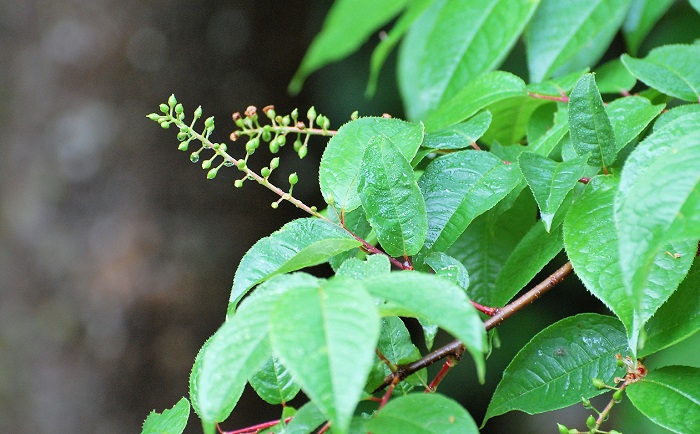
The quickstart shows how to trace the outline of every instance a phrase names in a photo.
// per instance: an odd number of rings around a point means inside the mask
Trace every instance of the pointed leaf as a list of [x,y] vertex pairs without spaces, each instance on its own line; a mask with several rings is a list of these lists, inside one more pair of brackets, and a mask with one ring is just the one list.
[[657,424],[676,433],[683,434],[700,432],[700,381],[700,368],[685,366],[667,366],[651,372],[645,377],[638,381],[629,385],[626,390],[632,404],[643,414]]
[[287,403],[294,398],[300,390],[299,386],[295,384],[290,373],[276,357],[270,357],[264,364],[261,369],[250,378],[250,383],[260,398],[269,403],[274,405]]
[[425,246],[436,251],[444,251],[461,235],[474,218],[493,207],[519,184],[521,177],[517,168],[507,164],[489,152],[468,150],[452,153],[438,158],[428,165],[418,184],[424,196],[428,215],[428,233]]
[[642,59],[637,59],[627,55],[622,56],[621,60],[635,77],[649,86],[671,96],[687,101],[700,102],[700,71],[697,67],[697,60],[700,56],[700,45],[678,45],[662,46],[651,51],[648,56]]
[[383,135],[399,149],[409,162],[416,153],[423,140],[423,126],[419,124],[413,124],[397,119],[392,119],[369,117],[355,120],[343,125],[335,136],[331,138],[324,152],[319,168],[319,181],[324,200],[339,210],[351,211],[360,206],[361,202],[358,193],[357,185],[362,157],[369,142],[374,136]]
[[601,96],[596,86],[593,74],[586,74],[578,82],[571,93],[569,104],[569,124],[571,141],[577,153],[581,156],[588,156],[588,164],[595,166],[609,166],[614,160],[616,156],[615,141],[612,126],[604,108]]
[[614,59],[596,68],[596,81],[599,90],[601,94],[609,93],[613,93],[617,94],[630,91],[635,86],[636,82],[635,78],[622,63],[619,59]]
[[[289,86],[290,93],[297,94],[300,90],[307,76],[329,63],[342,59],[357,50],[372,34],[398,14],[407,2],[407,0],[339,0],[334,2],[325,20],[321,31],[312,42]],[[367,15],[368,10],[373,12]]]
[[326,420],[326,417],[313,402],[308,402],[300,408],[286,427],[287,431],[286,432],[290,434],[310,434]]
[[604,53],[617,32],[625,16],[630,0],[571,0],[564,2],[557,0],[542,0],[529,25],[526,34],[527,57],[531,82],[539,82],[548,78],[595,65]]
[[516,41],[535,10],[539,0],[485,0],[477,2],[466,0],[438,0],[416,21],[402,43],[399,54],[398,72],[399,86],[409,119],[424,119],[426,114],[456,94],[468,83],[482,73],[493,70],[500,64]]
[[449,126],[459,123],[475,114],[493,103],[513,97],[527,95],[524,81],[518,77],[510,73],[502,71],[493,71],[481,75],[471,80],[453,93],[447,94],[443,102],[427,114],[427,118],[425,124],[428,131],[433,132],[442,130]]
[[623,33],[627,47],[628,52],[635,56],[644,40],[654,26],[672,5],[675,0],[632,0],[630,7],[622,27]]
[[489,405],[482,426],[491,418],[513,410],[519,410],[529,414],[536,414],[565,407],[581,401],[581,397],[590,398],[606,392],[593,386],[592,379],[597,378],[609,384],[613,383],[614,377],[622,374],[623,370],[616,366],[615,354],[628,352],[623,325],[616,318],[590,313],[586,313],[564,319],[544,329],[522,348],[506,369]]
[[606,111],[612,126],[615,139],[615,148],[618,152],[641,133],[653,119],[657,117],[665,107],[665,104],[653,105],[646,98],[637,96],[631,96],[614,100],[607,105]]
[[413,169],[397,147],[383,136],[377,136],[370,141],[363,155],[359,173],[358,192],[369,222],[377,234],[380,243],[385,252],[393,257],[408,257],[418,252],[425,241],[428,223],[424,199],[413,175]]
[[314,218],[304,218],[289,222],[279,230],[255,243],[251,249],[244,255],[235,273],[229,304],[229,312],[233,309],[247,292],[254,286],[273,276],[320,264],[337,254],[358,247],[361,243],[343,229],[327,221]]
[[393,399],[372,418],[367,421],[366,429],[376,434],[478,434],[478,428],[468,412],[456,402],[442,395],[436,394],[412,394],[402,397]]
[[554,216],[568,194],[575,186],[584,173],[585,166],[582,159],[568,161],[559,163],[537,154],[524,151],[519,157],[518,164],[538,204],[546,230],[550,231]]
[[434,252],[425,257],[425,263],[434,271],[436,275],[443,277],[455,283],[462,288],[466,290],[469,286],[469,277],[468,272],[464,265],[456,259],[442,252]]
[[477,114],[466,121],[426,135],[423,147],[431,149],[461,149],[468,148],[482,136],[487,130],[493,118],[488,109]]
[[406,272],[394,272],[388,275],[381,276],[365,283],[367,289],[370,293],[388,301],[380,307],[383,316],[391,315],[408,316],[428,319],[461,340],[464,345],[474,358],[479,376],[483,380],[484,370],[483,353],[486,349],[486,339],[485,330],[476,310],[471,304],[463,289],[446,279],[434,275],[411,271]]
[[152,411],[144,422],[142,429],[141,434],[181,434],[185,429],[190,412],[190,406],[189,402],[186,398],[182,398],[173,408],[166,410],[161,414]]
[[380,322],[373,300],[356,280],[334,279],[315,287],[300,288],[284,293],[275,304],[271,322],[270,341],[274,352],[294,376],[302,389],[333,423],[334,431],[346,432],[373,363],[375,346],[378,338]]

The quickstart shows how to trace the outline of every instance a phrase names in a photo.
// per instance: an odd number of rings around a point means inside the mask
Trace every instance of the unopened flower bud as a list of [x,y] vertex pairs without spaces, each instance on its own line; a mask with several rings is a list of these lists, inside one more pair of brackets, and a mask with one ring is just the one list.
[[184,109],[183,105],[178,103],[175,107],[175,112],[178,114],[182,114],[184,111]]
[[274,157],[270,162],[270,169],[273,170],[279,167],[280,158],[278,157]]
[[561,424],[557,423],[558,431],[561,434],[567,434],[569,433],[569,429],[565,426]]
[[263,167],[261,170],[261,175],[265,178],[269,177],[271,173],[271,170],[267,167]]
[[298,151],[298,155],[300,159],[303,159],[308,153],[308,146],[304,145],[305,146],[300,147]]
[[177,103],[177,101],[174,94],[171,94],[171,95],[168,100],[168,104],[170,107],[174,107]]
[[357,120],[359,117],[359,113],[357,110],[353,112],[350,117],[351,120]]
[[203,112],[202,107],[200,106],[198,106],[194,113],[194,117],[195,119],[199,119],[202,116]]
[[160,111],[164,113],[168,113],[169,111],[169,106],[165,104],[160,104],[159,107]]
[[592,381],[593,385],[598,389],[602,389],[606,388],[606,385],[604,381],[598,378],[593,378]]
[[209,171],[207,174],[207,179],[214,179],[216,176],[218,172],[218,167],[210,170]]
[[276,111],[275,113],[274,105],[268,105],[262,109],[263,113],[271,120],[274,120],[276,116]]
[[307,112],[307,118],[312,122],[316,119],[317,115],[314,107],[312,105]]
[[616,390],[613,394],[613,400],[615,403],[619,403],[622,401],[624,393],[624,390]]
[[158,121],[160,119],[160,115],[159,115],[155,113],[151,113],[146,116],[146,117],[151,120],[154,121]]
[[292,186],[298,183],[298,177],[295,171],[294,173],[290,174],[288,179],[290,184]]
[[586,421],[586,426],[591,429],[595,428],[596,424],[596,422],[595,418],[591,415],[589,415]]
[[234,186],[237,188],[241,188],[243,185],[243,181],[244,180],[238,179],[234,181]]
[[206,128],[210,129],[214,127],[214,116],[207,118],[204,123]]

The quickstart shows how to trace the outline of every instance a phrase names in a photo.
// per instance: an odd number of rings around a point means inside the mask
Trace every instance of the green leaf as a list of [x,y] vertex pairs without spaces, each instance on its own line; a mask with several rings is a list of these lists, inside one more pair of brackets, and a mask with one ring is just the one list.
[[150,413],[144,423],[142,429],[141,434],[181,434],[185,429],[190,413],[190,405],[188,400],[184,397],[171,409],[165,410],[162,414],[156,413],[155,410]]
[[250,383],[260,398],[269,403],[274,405],[286,403],[293,399],[299,391],[299,387],[294,381],[290,373],[276,357],[270,357],[264,364],[261,369],[250,378]]
[[600,93],[612,93],[617,94],[630,91],[636,83],[636,79],[635,78],[622,63],[619,59],[614,59],[596,68],[596,80]]
[[658,310],[646,325],[646,335],[643,346],[639,352],[640,358],[652,354],[692,336],[700,329],[700,297],[698,297],[698,288],[700,288],[700,262],[696,261],[686,277],[673,294]]
[[640,134],[654,118],[658,116],[665,107],[666,104],[652,105],[649,100],[643,97],[635,96],[619,98],[609,103],[605,108],[613,129],[615,140],[615,148],[618,152]]
[[636,382],[629,385],[626,390],[632,404],[643,414],[657,424],[676,433],[683,434],[700,432],[700,381],[700,368],[685,366],[667,366],[648,373],[647,376]]
[[537,154],[529,152],[524,152],[519,157],[518,164],[539,206],[542,220],[547,231],[551,230],[552,222],[555,214],[584,173],[585,166],[582,159],[568,161],[559,163]]
[[486,339],[485,330],[477,311],[471,304],[463,289],[446,279],[430,274],[413,271],[406,272],[394,272],[374,279],[365,283],[367,290],[375,296],[386,300],[385,304],[379,305],[382,316],[397,315],[424,318],[438,325],[460,340],[472,355],[475,361],[479,378],[483,381],[484,371],[484,365],[483,354],[486,349]]
[[413,175],[413,169],[397,147],[383,136],[377,136],[370,141],[363,155],[359,173],[358,192],[369,222],[377,234],[380,243],[385,252],[393,257],[408,257],[418,252],[425,241],[428,225],[425,202]]
[[690,0],[690,3],[693,8],[700,13],[700,0]]
[[487,110],[477,114],[466,121],[433,133],[426,134],[423,147],[435,150],[442,149],[449,149],[451,150],[468,148],[480,138],[488,129],[492,119],[491,113]]
[[478,434],[478,429],[474,421],[464,408],[451,399],[439,394],[413,394],[394,399],[367,421],[365,428],[375,434]]
[[691,122],[687,124],[690,125],[694,122],[700,122],[700,104],[687,104],[672,108],[661,114],[655,122],[653,128],[655,132],[660,131],[668,125],[672,124],[672,122]]
[[446,95],[444,100],[435,108],[427,113],[426,128],[429,132],[442,130],[449,126],[459,123],[475,114],[493,103],[513,97],[526,95],[525,83],[518,77],[510,73],[502,71],[493,71],[481,75],[471,80],[462,87],[454,92]]
[[346,432],[373,363],[375,346],[379,335],[380,319],[372,299],[357,281],[349,279],[333,279],[314,287],[307,287],[285,292],[276,303],[272,314],[270,340],[273,351],[290,371],[305,393],[333,423],[334,431]]
[[549,233],[546,231],[544,223],[537,222],[528,232],[518,244],[508,258],[500,271],[494,285],[495,293],[492,301],[494,306],[501,306],[506,304],[540,272],[563,248],[561,225]]
[[391,263],[386,255],[377,254],[368,256],[365,261],[355,258],[351,258],[347,260],[340,266],[336,272],[336,276],[349,277],[361,281],[378,275],[387,274],[391,271]]
[[494,206],[519,184],[521,178],[517,168],[507,164],[489,152],[467,150],[452,153],[436,159],[428,165],[418,184],[425,200],[428,217],[428,233],[425,246],[436,251],[444,251],[461,235],[474,218],[490,209]]
[[596,86],[593,74],[584,74],[571,92],[569,104],[569,123],[571,140],[575,150],[581,156],[588,156],[588,165],[608,167],[614,160],[616,155],[614,134],[611,123],[605,110],[601,96]]
[[319,181],[324,200],[338,209],[347,212],[359,207],[361,203],[357,187],[362,157],[369,142],[374,136],[383,135],[397,147],[409,162],[415,155],[423,140],[423,126],[419,124],[413,124],[397,119],[391,119],[372,117],[358,119],[343,125],[335,136],[331,138],[324,152],[319,168]]
[[571,0],[564,2],[557,0],[542,0],[527,29],[526,36],[527,57],[531,82],[539,82],[550,77],[592,66],[601,58],[620,27],[625,16],[630,0]]
[[[419,349],[412,343],[410,333],[401,319],[395,316],[382,318],[380,337],[377,346],[377,350],[388,360],[395,365],[410,363],[419,359],[421,356]],[[394,392],[396,394],[408,394],[416,385],[427,384],[427,371],[423,369],[412,375],[397,385]],[[365,390],[373,390],[378,387],[386,376],[392,374],[386,363],[377,357],[375,360],[375,369],[378,375],[374,384],[370,384]]]
[[[372,233],[372,229],[367,219],[363,208],[359,207],[352,211],[343,213],[331,208],[326,210],[326,214],[329,220],[340,226],[340,219],[344,220],[342,226],[360,238],[370,242],[374,241],[369,237]],[[356,247],[333,256],[328,261],[331,266],[335,271],[339,268],[344,261],[350,258],[363,258],[367,254],[360,247]]]
[[583,194],[572,206],[564,221],[564,242],[567,253],[576,273],[590,292],[606,304],[625,325],[630,347],[637,349],[638,334],[642,326],[674,291],[678,285],[677,278],[684,275],[692,260],[693,246],[687,243],[675,243],[671,249],[682,251],[685,257],[676,259],[671,256],[662,254],[656,257],[647,282],[637,297],[631,297],[624,284],[619,262],[618,241],[613,214],[613,203],[618,187],[618,179],[611,176],[597,176],[590,181]]
[[616,366],[615,354],[628,352],[623,325],[616,318],[590,313],[585,313],[564,319],[544,329],[522,348],[506,369],[489,405],[482,426],[491,418],[513,410],[519,410],[529,414],[536,414],[565,407],[581,401],[581,397],[590,398],[606,392],[593,386],[592,379],[597,378],[609,384],[614,383],[614,377],[622,375],[623,371]]
[[434,271],[436,275],[443,277],[455,283],[462,288],[466,290],[469,286],[469,277],[468,272],[464,265],[456,259],[442,252],[434,252],[425,257],[425,263]]
[[308,402],[300,408],[286,427],[286,432],[290,434],[312,433],[317,428],[326,420],[326,417],[313,402]]
[[622,27],[623,33],[628,50],[632,55],[636,55],[642,43],[654,26],[672,5],[675,0],[632,0],[630,7]]
[[696,60],[700,57],[700,45],[679,45],[668,45],[654,49],[643,59],[637,59],[625,54],[621,57],[622,61],[635,77],[649,86],[676,98],[692,102],[700,102],[700,69],[698,69]]
[[405,6],[408,0],[339,0],[334,2],[325,20],[321,31],[312,42],[289,86],[289,93],[296,94],[300,91],[304,81],[311,73],[332,62],[342,59],[357,50],[372,34],[398,14]]
[[568,106],[560,106],[554,118],[554,125],[544,134],[529,145],[527,149],[540,155],[548,156],[569,132],[568,113]]
[[[494,69],[500,64],[516,41],[535,10],[540,0],[487,0],[476,2],[468,0],[438,0],[414,23],[400,47],[398,69],[399,86],[408,117],[415,120],[424,119],[427,113],[444,104],[480,74]],[[459,122],[467,116],[452,123]]]

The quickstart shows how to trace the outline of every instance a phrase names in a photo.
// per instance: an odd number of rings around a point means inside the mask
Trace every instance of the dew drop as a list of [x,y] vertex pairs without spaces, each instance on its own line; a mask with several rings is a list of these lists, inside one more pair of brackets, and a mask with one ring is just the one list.
[[199,158],[199,153],[194,152],[194,153],[191,154],[190,157],[191,162],[196,163],[199,161],[200,157]]

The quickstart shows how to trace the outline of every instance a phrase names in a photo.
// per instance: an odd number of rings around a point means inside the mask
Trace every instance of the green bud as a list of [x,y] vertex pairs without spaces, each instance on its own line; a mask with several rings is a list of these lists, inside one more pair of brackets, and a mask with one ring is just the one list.
[[207,118],[204,123],[206,128],[209,129],[214,127],[214,116]]
[[582,401],[584,408],[591,408],[591,404],[590,400],[584,397],[582,397]]
[[274,109],[269,109],[265,114],[270,120],[274,120],[276,116],[276,113]]
[[298,152],[301,147],[302,147],[302,143],[300,139],[296,139],[293,145],[295,152]]
[[164,129],[169,129],[170,125],[170,122],[166,121],[162,121],[160,124],[160,126]]
[[245,121],[241,118],[239,118],[235,120],[235,124],[240,128],[245,128]]
[[178,120],[183,121],[185,117],[185,114],[184,113],[181,113],[177,114],[177,116]]
[[612,430],[607,434],[622,434],[616,430]]
[[307,118],[312,122],[316,119],[317,115],[314,107],[312,105],[307,112]]
[[288,115],[282,118],[281,124],[284,126],[288,126],[290,123],[290,116]]
[[596,424],[596,419],[591,415],[589,415],[586,421],[586,426],[590,429],[591,429],[595,428]]
[[183,151],[187,151],[188,149],[189,141],[184,141],[178,146],[178,150]]
[[567,434],[569,433],[569,429],[565,426],[561,424],[557,423],[558,430],[560,434]]
[[619,367],[624,367],[626,366],[623,359],[617,359],[616,362],[616,366]]
[[290,184],[291,185],[293,186],[298,183],[298,177],[295,171],[294,173],[290,174],[288,179]]
[[169,109],[168,105],[164,104],[160,104],[159,107],[160,111],[164,113],[169,113]]
[[218,148],[220,152],[226,152],[227,150],[227,145],[223,143],[221,143]]
[[300,159],[302,159],[307,155],[308,151],[308,146],[304,145],[298,151],[298,155]]
[[210,160],[204,160],[202,163],[202,169],[209,169],[211,167],[212,161]]
[[257,139],[250,139],[246,144],[246,151],[247,153],[252,155],[258,147],[259,143]]
[[201,117],[203,113],[201,106],[198,106],[194,113],[194,118],[197,119]]
[[355,120],[358,119],[359,115],[359,113],[357,110],[353,112],[350,117],[351,120]]
[[271,174],[271,170],[267,167],[263,167],[261,170],[261,174],[264,178],[268,178],[270,175]]
[[243,181],[244,180],[238,179],[234,181],[234,186],[237,188],[241,188],[243,185]]
[[276,141],[278,146],[281,147],[285,145],[286,143],[286,136],[284,135],[280,135],[275,139]]
[[279,205],[279,203],[277,202],[273,202],[272,204],[271,202],[271,206],[273,209],[277,209]]
[[598,389],[602,389],[606,388],[606,385],[604,381],[600,379],[596,378],[593,378],[592,381],[593,385]]
[[328,118],[326,117],[324,117],[324,120],[322,125],[322,129],[324,130],[328,130],[330,126],[330,122]]
[[207,174],[207,179],[213,179],[215,178],[219,170],[218,167],[210,170],[209,171]]
[[245,171],[247,167],[246,161],[242,159],[237,161],[237,168],[242,171]]
[[182,131],[177,134],[177,138],[179,141],[183,141],[187,139],[189,135],[187,132],[182,132]]
[[624,393],[624,390],[616,390],[613,394],[613,400],[615,403],[619,403],[622,401]]
[[279,167],[279,163],[280,159],[279,157],[274,157],[270,162],[270,169],[273,170]]
[[199,154],[198,152],[193,152],[190,156],[190,161],[193,163],[197,163],[199,160],[200,159]]
[[291,117],[295,124],[296,124],[298,117],[298,110],[296,107],[291,113]]
[[268,130],[263,130],[261,137],[263,141],[268,142],[270,142],[271,138],[271,133],[268,128]]
[[155,113],[151,113],[146,116],[146,117],[151,120],[154,121],[158,121],[160,119],[160,115],[159,115]]
[[182,114],[184,111],[184,109],[183,105],[178,103],[175,107],[175,112],[178,114]]
[[279,152],[279,144],[278,146],[276,139],[275,141],[271,141],[269,144],[269,149],[271,153],[275,154]]
[[177,103],[177,101],[174,94],[171,94],[171,95],[168,100],[168,104],[170,107],[174,107]]

